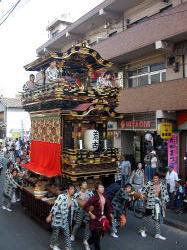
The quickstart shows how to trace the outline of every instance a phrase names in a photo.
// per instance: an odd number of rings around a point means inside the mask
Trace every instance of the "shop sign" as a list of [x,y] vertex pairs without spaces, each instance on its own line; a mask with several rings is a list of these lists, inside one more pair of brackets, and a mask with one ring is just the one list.
[[120,123],[120,128],[123,129],[150,129],[152,128],[151,123],[151,121],[146,121],[142,120],[138,121],[134,120],[135,121],[128,121],[122,120]]
[[172,136],[169,140],[168,138],[168,165],[173,165],[174,167],[174,169],[177,173],[178,171],[178,135],[176,134],[172,134]]
[[98,149],[99,145],[99,132],[96,130],[86,130],[84,134],[84,141],[85,149],[89,150],[90,151],[96,151]]
[[156,118],[155,113],[150,113],[152,114],[142,114],[126,115],[123,120],[120,121],[119,126],[120,129],[129,130],[156,130]]
[[166,122],[162,123],[160,125],[160,137],[163,139],[170,139],[172,136],[172,123]]

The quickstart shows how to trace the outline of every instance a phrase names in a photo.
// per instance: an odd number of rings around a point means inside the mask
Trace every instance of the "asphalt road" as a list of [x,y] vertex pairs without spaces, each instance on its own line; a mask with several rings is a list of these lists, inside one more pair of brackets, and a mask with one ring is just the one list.
[[[50,232],[46,231],[42,226],[29,217],[22,208],[19,204],[13,205],[13,212],[10,212],[0,209],[0,250],[49,250]],[[132,214],[128,214],[127,226],[120,231],[120,237],[117,239],[111,238],[108,232],[105,237],[102,241],[102,250],[140,250],[138,249],[146,250],[163,250],[167,249],[172,250],[187,250],[187,233],[171,227],[164,225],[162,227],[163,235],[167,237],[166,241],[157,240],[153,238],[153,232],[150,231],[150,233],[146,239],[141,238],[139,234],[138,235],[138,230],[141,225],[142,221],[135,218]],[[83,248],[81,243],[80,236],[78,236],[77,241],[73,245],[73,250],[82,250]],[[0,200],[2,196],[2,188],[3,180],[0,176]]]

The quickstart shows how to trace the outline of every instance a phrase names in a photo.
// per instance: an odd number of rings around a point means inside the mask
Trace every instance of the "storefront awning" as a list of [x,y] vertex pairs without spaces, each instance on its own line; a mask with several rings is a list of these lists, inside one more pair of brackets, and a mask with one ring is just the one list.
[[61,174],[60,159],[60,144],[54,143],[45,142],[37,141],[32,141],[31,143],[31,147],[30,162],[26,164],[22,165],[23,166],[33,172],[44,176],[51,177],[57,176]]

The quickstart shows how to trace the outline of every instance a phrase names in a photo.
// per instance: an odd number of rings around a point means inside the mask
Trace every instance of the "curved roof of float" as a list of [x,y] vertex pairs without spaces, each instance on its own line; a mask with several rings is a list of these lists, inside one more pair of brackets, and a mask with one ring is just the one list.
[[31,63],[24,66],[25,70],[30,71],[39,71],[48,67],[50,62],[51,61],[55,59],[62,62],[63,67],[66,67],[67,64],[70,68],[75,62],[80,62],[83,67],[88,68],[98,69],[104,67],[111,67],[112,63],[108,61],[103,59],[99,54],[99,53],[91,48],[86,47],[82,45],[76,45],[68,50],[68,51],[63,53],[59,52],[49,52],[43,56],[37,59]]

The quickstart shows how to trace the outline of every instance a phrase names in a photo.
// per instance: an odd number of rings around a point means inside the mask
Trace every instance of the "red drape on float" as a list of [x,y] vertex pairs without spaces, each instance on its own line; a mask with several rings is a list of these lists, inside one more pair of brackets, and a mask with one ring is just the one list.
[[31,141],[31,145],[30,162],[21,166],[23,166],[28,169],[38,174],[43,175],[49,177],[57,176],[57,175],[61,174],[60,159],[60,155],[61,149],[60,144],[54,143],[45,142],[37,141]]

